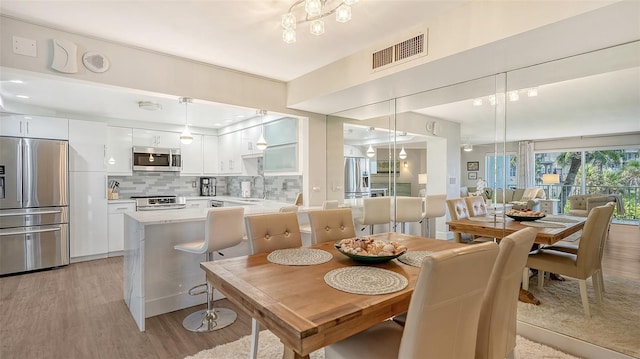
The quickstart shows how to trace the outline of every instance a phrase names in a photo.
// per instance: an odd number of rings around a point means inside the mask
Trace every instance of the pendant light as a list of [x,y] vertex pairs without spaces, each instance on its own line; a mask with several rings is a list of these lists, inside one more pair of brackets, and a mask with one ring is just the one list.
[[264,137],[264,130],[263,119],[264,115],[266,115],[267,111],[265,110],[259,110],[256,112],[260,115],[261,131],[260,135],[256,143],[256,148],[261,151],[265,150],[268,146],[268,145]]
[[180,139],[181,143],[186,145],[192,143],[193,139],[193,137],[189,130],[188,126],[188,122],[187,109],[189,103],[192,103],[192,98],[186,97],[181,97],[180,96],[179,101],[182,105],[183,102],[185,106],[185,127],[181,135],[180,134]]
[[371,158],[375,156],[375,151],[372,146],[373,145],[370,145],[366,152],[367,157]]
[[405,159],[407,158],[407,154],[403,146],[399,154],[399,158],[401,159]]

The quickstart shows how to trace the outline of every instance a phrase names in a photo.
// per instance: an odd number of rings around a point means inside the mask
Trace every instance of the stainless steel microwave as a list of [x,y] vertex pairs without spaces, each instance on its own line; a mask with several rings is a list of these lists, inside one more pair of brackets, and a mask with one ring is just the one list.
[[182,168],[182,162],[180,149],[168,148],[142,147],[133,147],[133,171],[162,171],[179,172]]

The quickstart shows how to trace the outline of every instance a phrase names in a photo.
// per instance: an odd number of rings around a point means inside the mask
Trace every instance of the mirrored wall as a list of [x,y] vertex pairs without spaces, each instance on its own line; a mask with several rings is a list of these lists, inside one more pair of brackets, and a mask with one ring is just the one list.
[[[485,196],[489,206],[499,207],[505,200],[495,195],[502,188],[542,188],[548,200],[561,191],[542,182],[542,165],[536,161],[536,153],[558,153],[596,149],[632,150],[640,147],[640,42],[634,42],[434,89],[333,114],[327,120],[327,167],[328,199],[337,199],[354,204],[355,216],[363,197],[390,196],[394,204],[399,196],[423,197],[430,194],[446,193],[447,198],[457,198],[463,194],[476,192]],[[545,317],[544,302],[535,312],[541,320],[531,320],[530,324],[584,340],[620,352],[635,355],[627,344],[595,337],[582,330],[572,330],[569,325],[557,325],[557,320]],[[448,215],[431,223],[429,236],[441,239],[453,239],[446,227]],[[611,318],[591,318],[606,330],[616,330],[621,323],[612,324]],[[420,234],[425,229],[417,224],[412,224],[404,228],[407,233]],[[392,207],[392,223],[375,230],[402,230],[393,225],[396,213]],[[577,187],[566,178],[566,169],[557,186]],[[580,323],[584,319],[579,312],[567,322]],[[554,202],[558,214],[564,213],[564,208]],[[532,316],[518,316],[521,321],[529,321]],[[631,162],[634,151],[626,150]],[[490,190],[478,191],[478,184]],[[557,163],[550,168],[561,169],[561,164]],[[638,279],[630,278],[637,289]],[[607,302],[606,306],[616,306],[616,302]],[[629,196],[629,201],[639,201]],[[639,196],[637,186],[634,195]]]

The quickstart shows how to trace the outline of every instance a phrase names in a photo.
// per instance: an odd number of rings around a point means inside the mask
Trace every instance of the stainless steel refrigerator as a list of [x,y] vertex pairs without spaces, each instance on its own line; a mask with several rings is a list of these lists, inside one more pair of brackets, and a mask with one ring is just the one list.
[[68,141],[5,137],[0,137],[0,275],[10,274],[65,265],[69,264],[69,244],[68,173]]
[[352,198],[358,198],[367,197],[370,195],[369,172],[369,159],[360,157],[344,157],[345,165],[344,170],[345,182],[344,180],[345,198],[349,199]]

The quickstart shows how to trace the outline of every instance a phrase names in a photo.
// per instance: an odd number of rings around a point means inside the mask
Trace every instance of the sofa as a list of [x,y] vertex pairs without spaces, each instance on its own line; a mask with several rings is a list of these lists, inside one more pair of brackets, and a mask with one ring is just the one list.
[[546,198],[546,194],[543,188],[528,188],[524,189],[496,189],[496,203],[504,203],[511,204],[513,209],[520,210],[530,209],[531,210],[538,211],[540,207],[539,201]]
[[568,215],[586,217],[591,210],[596,207],[605,205],[610,202],[614,202],[616,204],[617,214],[624,214],[624,206],[622,201],[622,197],[618,194],[603,194],[572,195],[567,197],[570,207]]

